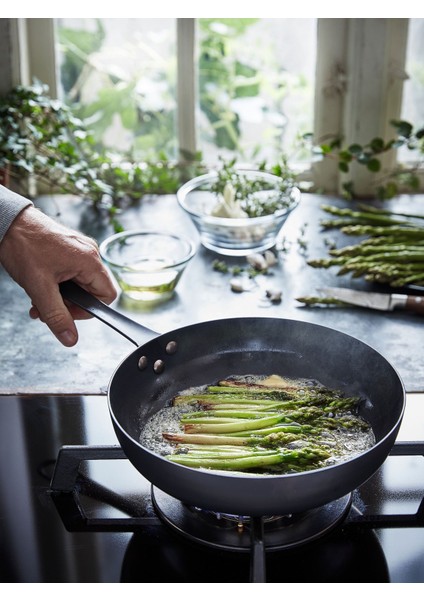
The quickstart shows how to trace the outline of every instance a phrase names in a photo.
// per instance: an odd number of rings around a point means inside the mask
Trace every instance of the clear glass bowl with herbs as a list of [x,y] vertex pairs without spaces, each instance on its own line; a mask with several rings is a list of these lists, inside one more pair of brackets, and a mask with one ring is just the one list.
[[263,171],[235,169],[224,173],[212,172],[192,179],[178,189],[177,196],[179,204],[192,220],[200,235],[201,242],[205,247],[222,255],[235,256],[244,256],[254,252],[261,252],[275,245],[277,237],[290,213],[300,202],[300,192],[298,188],[281,177]]

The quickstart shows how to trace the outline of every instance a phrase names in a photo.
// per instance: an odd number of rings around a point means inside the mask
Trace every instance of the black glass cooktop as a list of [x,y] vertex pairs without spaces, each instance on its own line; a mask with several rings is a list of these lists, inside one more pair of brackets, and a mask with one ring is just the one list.
[[[2,526],[0,541],[0,581],[5,582],[246,582],[252,581],[252,551],[237,541],[248,537],[251,524],[228,520],[222,525],[225,535],[216,534],[218,524],[209,520],[216,518],[196,513],[187,531],[181,531],[193,508],[176,506],[133,468],[117,445],[104,396],[21,397],[5,396],[0,398],[1,461],[0,478],[0,515]],[[265,524],[265,537],[272,531],[272,546],[265,554],[266,582],[424,582],[424,470],[423,443],[410,444],[424,439],[424,400],[422,395],[409,395],[402,429],[392,453],[374,476],[360,488],[338,502],[339,518],[328,524],[326,514],[300,516],[281,525],[286,528],[282,538],[274,523]],[[319,524],[306,539],[296,539],[296,527],[308,520]],[[62,447],[61,457],[52,485],[51,480]],[[318,531],[323,519],[323,532]]]

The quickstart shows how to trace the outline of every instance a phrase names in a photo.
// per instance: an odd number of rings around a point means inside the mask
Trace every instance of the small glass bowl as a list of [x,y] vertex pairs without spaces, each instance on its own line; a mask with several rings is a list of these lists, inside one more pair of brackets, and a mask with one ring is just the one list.
[[200,235],[201,243],[207,248],[219,254],[231,256],[244,256],[256,252],[262,252],[274,246],[278,235],[283,225],[291,212],[298,204],[300,200],[300,191],[296,186],[285,192],[280,191],[281,178],[269,173],[253,170],[238,170],[243,177],[260,183],[262,187],[256,194],[273,202],[277,199],[284,200],[285,207],[271,214],[257,217],[233,218],[212,216],[211,212],[218,202],[218,195],[210,188],[218,179],[218,174],[214,172],[194,178],[184,184],[177,192],[177,199],[179,204],[192,220]]
[[172,296],[185,268],[196,252],[196,247],[193,241],[183,236],[165,232],[145,230],[131,230],[113,235],[103,241],[99,246],[101,256],[112,272],[123,293],[133,300],[149,302],[166,300]]

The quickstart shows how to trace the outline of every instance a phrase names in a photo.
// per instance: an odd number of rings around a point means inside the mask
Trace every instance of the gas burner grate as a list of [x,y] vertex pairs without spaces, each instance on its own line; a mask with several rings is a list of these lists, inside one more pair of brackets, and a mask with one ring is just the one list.
[[[64,446],[60,449],[51,481],[49,493],[68,531],[135,531],[141,527],[158,521],[158,516],[150,514],[140,506],[140,502],[126,498],[98,484],[80,473],[80,466],[83,461],[92,461],[118,459],[128,460],[120,446],[92,446],[76,445],[74,446]],[[358,525],[371,528],[424,527],[424,483],[423,485],[423,497],[416,512],[405,514],[363,514],[357,511],[349,511],[343,525],[352,526]],[[96,498],[120,510],[130,516],[121,518],[97,518],[86,515],[80,500],[80,494]],[[424,456],[424,442],[413,442],[396,442],[390,453],[391,456]]]
[[[282,531],[272,530],[279,518],[254,517],[247,523],[247,518],[240,519],[240,524],[235,517],[233,529],[226,520],[222,528],[216,526],[219,519],[215,519],[210,526],[208,513],[189,507],[152,486],[148,504],[145,499],[127,497],[104,487],[82,472],[81,463],[86,461],[113,460],[128,460],[120,446],[64,446],[59,451],[49,489],[49,493],[66,529],[71,532],[132,532],[136,534],[153,528],[160,532],[164,523],[190,542],[196,542],[213,549],[250,552],[250,582],[265,582],[265,555],[277,550],[290,550],[322,538],[338,526],[343,532],[424,526],[424,485],[417,511],[403,514],[381,514],[375,511],[369,514],[355,507],[356,491],[327,505],[307,512],[303,515],[294,515],[293,523],[286,526],[290,519],[280,518]],[[82,497],[88,497],[119,510],[128,517],[104,517],[92,516],[83,509]],[[424,456],[424,442],[396,442],[391,451],[390,456]],[[305,522],[313,524],[305,528]],[[195,516],[191,521],[190,514]]]

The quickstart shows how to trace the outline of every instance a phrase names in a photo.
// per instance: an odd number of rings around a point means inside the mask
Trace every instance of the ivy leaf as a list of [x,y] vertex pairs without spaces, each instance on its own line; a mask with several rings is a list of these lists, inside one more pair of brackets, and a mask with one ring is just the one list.
[[348,181],[348,182],[343,183],[342,188],[344,192],[343,194],[345,198],[349,199],[353,199],[354,197],[354,186],[352,181]]
[[358,155],[357,159],[360,164],[362,164],[367,165],[371,158],[371,157],[370,153],[364,152],[362,152],[362,153]]
[[332,148],[331,146],[326,144],[323,144],[318,147],[324,155],[327,154],[331,153]]
[[385,147],[385,144],[383,139],[378,137],[373,139],[372,139],[369,145],[370,145],[371,150],[375,153],[379,153],[383,151]]
[[394,147],[395,147],[396,141],[397,140],[391,139],[393,140],[389,140],[385,145],[384,150],[389,150]]
[[410,136],[411,135],[413,130],[413,126],[409,122],[402,120],[392,120],[391,123],[396,129],[399,135],[406,138]]
[[390,199],[394,197],[398,194],[399,190],[398,186],[395,182],[391,181],[386,186],[386,199]]
[[351,153],[347,151],[341,151],[339,154],[339,158],[344,162],[351,162],[353,157]]
[[390,181],[384,186],[379,186],[377,189],[377,197],[381,200],[388,200],[394,198],[398,193],[398,187],[396,183],[392,181]]
[[339,148],[341,147],[342,139],[339,137],[337,137],[332,140],[330,144],[330,148],[333,149]]
[[363,147],[361,145],[357,144],[351,144],[348,148],[349,152],[353,155],[356,156],[360,155],[363,151]]
[[376,172],[380,171],[381,167],[381,164],[379,160],[375,158],[371,158],[367,163],[367,169],[372,172]]
[[420,180],[418,176],[416,174],[412,173],[405,173],[400,177],[400,181],[415,191],[419,189],[420,184]]
[[339,170],[345,173],[347,173],[349,171],[349,167],[348,163],[344,162],[345,161],[340,161],[338,165],[339,166]]

